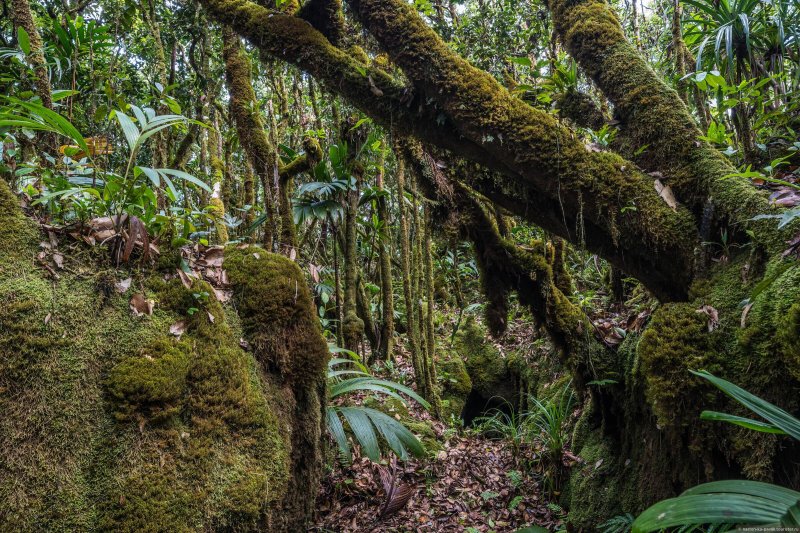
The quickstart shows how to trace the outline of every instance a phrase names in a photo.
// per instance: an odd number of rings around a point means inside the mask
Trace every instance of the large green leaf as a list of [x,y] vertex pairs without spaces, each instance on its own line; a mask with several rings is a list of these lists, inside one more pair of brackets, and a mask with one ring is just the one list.
[[795,491],[784,487],[762,482],[747,480],[724,480],[706,483],[693,487],[683,492],[682,496],[705,494],[727,493],[745,495],[751,495],[760,497],[788,507],[796,502],[800,497],[800,492]]
[[[90,152],[83,137],[75,126],[64,117],[38,103],[26,101],[11,97],[0,96],[0,97],[17,106],[23,108],[31,114],[40,117],[50,128],[35,128],[53,132],[69,138],[85,152]],[[35,120],[32,116],[20,117]]]
[[22,51],[27,55],[29,55],[31,51],[29,34],[28,35],[27,31],[21,26],[17,28],[17,35],[19,44]]
[[785,514],[781,517],[780,521],[780,525],[782,526],[795,528],[800,527],[800,499],[795,504],[788,508]]
[[407,458],[406,448],[414,455],[418,457],[424,455],[425,449],[421,442],[400,422],[388,415],[380,411],[369,408],[363,408],[364,411],[386,441],[394,453],[404,460]]
[[382,392],[388,391],[395,392],[400,392],[407,395],[428,409],[430,405],[427,401],[410,388],[398,383],[386,380],[377,379],[372,377],[362,377],[358,378],[354,378],[337,383],[331,386],[330,397],[334,398],[346,393],[361,390],[370,390]]
[[344,416],[347,421],[354,436],[361,446],[364,452],[371,460],[376,461],[380,460],[380,451],[377,438],[370,417],[364,412],[364,408],[354,407],[338,407],[339,412]]
[[700,419],[712,421],[721,421],[730,423],[756,431],[765,433],[780,434],[786,434],[784,431],[772,425],[767,423],[730,414],[713,411],[703,411],[700,416]]
[[789,435],[800,441],[800,421],[782,409],[723,379],[717,377],[705,371],[692,371],[692,373],[709,381],[725,393],[733,398],[746,407]]
[[156,169],[163,175],[168,175],[182,180],[187,181],[196,185],[208,192],[212,192],[212,191],[208,184],[205,183],[196,177],[190,174],[180,170],[164,168]]
[[764,497],[748,494],[720,493],[685,495],[662,501],[645,510],[632,524],[632,533],[645,533],[687,524],[702,524],[729,523],[763,525],[777,522],[786,511],[786,505]]
[[326,410],[327,426],[337,443],[340,453],[343,458],[351,458],[351,449],[343,426],[337,412],[337,408],[330,406]]
[[130,151],[133,152],[136,148],[140,135],[139,130],[130,118],[120,111],[116,111],[115,115],[122,129]]

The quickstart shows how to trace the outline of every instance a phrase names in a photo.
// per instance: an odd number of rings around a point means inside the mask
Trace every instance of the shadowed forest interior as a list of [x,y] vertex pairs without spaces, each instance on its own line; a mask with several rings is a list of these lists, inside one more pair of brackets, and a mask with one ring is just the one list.
[[788,0],[0,0],[0,531],[567,532],[731,531],[746,527],[800,530],[800,3]]

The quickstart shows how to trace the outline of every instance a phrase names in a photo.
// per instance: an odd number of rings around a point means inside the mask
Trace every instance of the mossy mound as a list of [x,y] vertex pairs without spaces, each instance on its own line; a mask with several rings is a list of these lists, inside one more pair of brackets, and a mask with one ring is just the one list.
[[[166,283],[158,272],[135,274],[134,288],[125,295],[103,292],[94,265],[84,258],[65,258],[71,267],[55,278],[33,265],[38,239],[36,227],[22,216],[9,189],[0,182],[0,296],[4,304],[0,312],[0,496],[0,529],[9,531],[56,530],[93,531],[301,530],[308,516],[285,512],[315,498],[313,482],[301,490],[290,483],[297,452],[295,421],[315,395],[317,408],[309,415],[318,419],[320,399],[324,397],[325,353],[301,353],[305,362],[316,354],[321,360],[306,369],[309,382],[315,369],[323,386],[303,391],[290,387],[254,354],[240,347],[239,321],[250,324],[246,309],[223,309],[207,284],[198,281],[188,290],[176,279]],[[135,289],[156,302],[152,316],[134,317],[127,302]],[[293,358],[295,346],[276,334],[287,324],[280,316],[273,319],[274,347],[286,349],[285,358]],[[284,301],[275,307],[276,314],[303,315],[309,309]],[[310,299],[301,276],[294,272],[289,282],[300,300]],[[186,330],[180,337],[170,334],[170,327],[182,319]],[[274,264],[292,264],[284,258],[270,258]],[[206,292],[212,296],[199,302],[195,295]],[[310,435],[308,446],[319,446]],[[295,406],[287,417],[286,404]],[[316,319],[312,312],[305,322]]]
[[460,355],[444,350],[438,350],[437,355],[437,379],[441,388],[441,416],[444,421],[460,416],[473,385],[465,364]]
[[472,383],[472,389],[486,399],[498,397],[513,403],[516,393],[506,361],[499,351],[488,339],[488,332],[471,316],[464,323],[457,333],[453,345],[454,352],[464,361],[467,373]]

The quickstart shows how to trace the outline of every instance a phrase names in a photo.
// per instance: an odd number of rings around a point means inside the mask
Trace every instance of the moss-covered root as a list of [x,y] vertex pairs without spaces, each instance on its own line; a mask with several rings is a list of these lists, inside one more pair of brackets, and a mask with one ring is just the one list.
[[280,514],[281,526],[287,528],[302,522],[310,517],[322,467],[323,412],[326,400],[325,375],[328,353],[305,280],[298,266],[283,256],[267,253],[258,248],[251,247],[246,249],[228,248],[224,265],[231,282],[244,333],[262,367],[276,376],[282,391],[285,416],[292,421],[291,442],[291,478]]
[[642,335],[630,334],[614,354],[625,372],[613,378],[625,384],[600,386],[575,431],[572,448],[585,462],[574,469],[567,499],[571,509],[570,520],[574,526],[593,529],[611,514],[625,512],[636,513],[657,500],[669,497],[701,482],[730,478],[745,478],[795,485],[800,477],[796,453],[786,438],[754,432],[734,425],[699,420],[701,410],[721,411],[752,418],[752,413],[688,371],[705,369],[793,413],[800,409],[800,397],[792,393],[800,388],[798,337],[800,333],[800,267],[783,271],[780,258],[767,262],[765,276],[776,278],[755,300],[743,320],[740,302],[751,294],[756,281],[742,281],[742,274],[751,258],[744,253],[693,286],[692,302],[661,305],[654,313]]

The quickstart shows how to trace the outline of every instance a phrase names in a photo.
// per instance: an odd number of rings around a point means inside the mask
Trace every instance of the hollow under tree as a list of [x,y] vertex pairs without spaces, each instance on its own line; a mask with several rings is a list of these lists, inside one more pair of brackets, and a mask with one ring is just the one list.
[[[752,218],[756,215],[776,212],[764,195],[744,181],[723,178],[734,169],[720,153],[702,140],[694,119],[676,92],[666,85],[626,39],[614,11],[602,0],[550,0],[549,7],[559,38],[613,106],[620,121],[619,152],[626,155],[648,146],[633,162],[615,153],[589,150],[571,129],[508,92],[492,76],[474,67],[451,50],[413,9],[401,0],[347,0],[353,20],[346,20],[338,0],[311,0],[295,12],[280,12],[246,0],[201,0],[214,19],[227,24],[266,54],[296,65],[399,136],[415,137],[421,144],[408,150],[407,159],[424,163],[426,152],[438,162],[427,170],[435,186],[428,192],[463,216],[463,235],[475,241],[485,280],[503,295],[515,290],[555,341],[579,388],[587,387],[592,399],[575,432],[574,449],[594,468],[593,460],[606,457],[601,473],[583,466],[574,471],[567,493],[577,523],[622,510],[634,512],[645,504],[705,479],[745,474],[754,478],[800,484],[795,448],[778,454],[776,437],[754,438],[743,430],[696,424],[700,409],[721,402],[706,386],[691,378],[688,369],[706,367],[732,379],[791,410],[798,408],[797,390],[800,372],[800,268],[786,269],[780,255],[798,224],[779,230],[773,220]],[[642,334],[630,334],[618,349],[609,348],[596,338],[590,320],[561,293],[548,255],[514,247],[497,232],[492,221],[472,204],[474,190],[504,209],[608,260],[615,267],[636,278],[662,302]],[[394,63],[386,70],[346,48],[344,27],[360,23]],[[739,249],[726,263],[707,268],[701,238],[726,227]],[[774,279],[744,315],[738,305],[762,279]],[[650,172],[659,172],[679,203],[671,207],[657,192]],[[701,312],[704,304],[719,312],[718,325]]]

